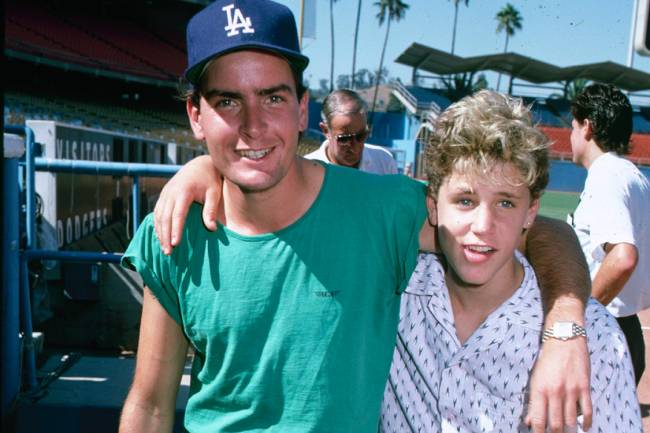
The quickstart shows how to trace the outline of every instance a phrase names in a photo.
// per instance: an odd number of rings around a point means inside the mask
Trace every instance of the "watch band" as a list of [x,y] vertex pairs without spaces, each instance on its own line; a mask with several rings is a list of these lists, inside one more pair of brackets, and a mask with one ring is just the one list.
[[[566,341],[573,338],[578,337],[585,337],[587,336],[585,328],[573,322],[557,322],[553,326],[544,330],[542,337],[542,342],[544,342],[551,338],[558,339],[562,341]],[[563,328],[568,328],[568,325],[570,325],[570,329],[563,329],[563,331],[559,330]]]

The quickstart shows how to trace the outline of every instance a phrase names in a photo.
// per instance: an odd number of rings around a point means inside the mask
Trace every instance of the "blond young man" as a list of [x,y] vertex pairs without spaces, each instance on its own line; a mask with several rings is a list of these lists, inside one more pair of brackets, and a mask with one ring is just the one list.
[[[402,298],[397,342],[382,408],[381,431],[386,432],[529,432],[525,417],[531,371],[544,341],[551,335],[543,329],[543,313],[539,287],[533,268],[517,249],[521,236],[532,224],[539,208],[539,199],[548,180],[548,139],[532,125],[530,113],[521,101],[490,91],[481,91],[450,106],[439,118],[426,149],[426,168],[429,179],[430,206],[436,208],[440,254],[422,254]],[[591,359],[592,398],[595,409],[591,431],[641,433],[642,427],[631,364],[624,337],[615,320],[599,303],[592,299],[588,304],[585,325]],[[587,430],[581,421],[577,428],[580,433]]]

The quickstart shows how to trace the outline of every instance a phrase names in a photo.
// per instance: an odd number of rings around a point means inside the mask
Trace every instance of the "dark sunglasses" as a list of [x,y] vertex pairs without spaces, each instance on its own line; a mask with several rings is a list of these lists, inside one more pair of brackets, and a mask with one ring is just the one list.
[[341,134],[335,136],[337,143],[342,143],[344,144],[351,143],[353,139],[356,143],[364,142],[368,136],[368,128],[363,129],[363,130],[356,133]]

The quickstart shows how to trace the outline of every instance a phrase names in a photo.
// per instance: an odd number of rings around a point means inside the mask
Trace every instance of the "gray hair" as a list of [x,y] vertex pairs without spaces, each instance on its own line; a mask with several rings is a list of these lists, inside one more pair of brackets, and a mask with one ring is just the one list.
[[330,120],[336,115],[350,115],[359,113],[365,116],[367,113],[367,104],[355,91],[348,89],[339,89],[330,93],[323,101],[322,106],[321,117],[323,122],[330,126]]

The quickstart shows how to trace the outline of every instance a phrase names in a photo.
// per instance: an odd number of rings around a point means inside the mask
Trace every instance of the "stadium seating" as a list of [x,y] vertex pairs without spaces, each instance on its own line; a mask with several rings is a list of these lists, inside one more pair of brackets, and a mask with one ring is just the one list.
[[643,116],[641,112],[634,112],[633,119],[633,130],[636,132],[646,134],[650,134],[650,120]]
[[107,105],[99,102],[95,103],[63,97],[52,99],[47,97],[7,91],[4,96],[4,120],[6,124],[14,124],[23,125],[26,119],[45,120],[53,120],[75,125],[107,130],[159,140],[192,146],[202,146],[192,136],[184,113],[174,113],[166,111],[146,108],[138,109],[128,108],[113,104]]
[[565,120],[566,124],[570,126],[571,114],[571,105],[569,100],[562,98],[556,98],[552,97],[547,99],[546,100],[546,104],[549,109],[559,118]]
[[48,8],[40,4],[24,2],[6,2],[6,16],[5,47],[59,61],[76,63],[83,66],[139,75],[161,80],[176,80],[184,63],[184,53],[177,47],[183,43],[172,45],[140,28],[136,25],[125,21],[93,19],[91,15],[58,14],[54,6]]
[[[539,127],[553,142],[551,149],[551,153],[552,157],[560,159],[571,159],[571,147],[570,138],[571,130],[568,128],[563,128],[544,126]],[[631,139],[631,153],[626,157],[637,164],[650,165],[650,134],[637,133],[633,133]]]
[[533,121],[535,124],[539,124],[547,126],[560,127],[567,127],[567,122],[560,116],[558,116],[557,111],[547,104],[547,98],[533,98],[523,97],[524,101],[531,109],[533,117]]

